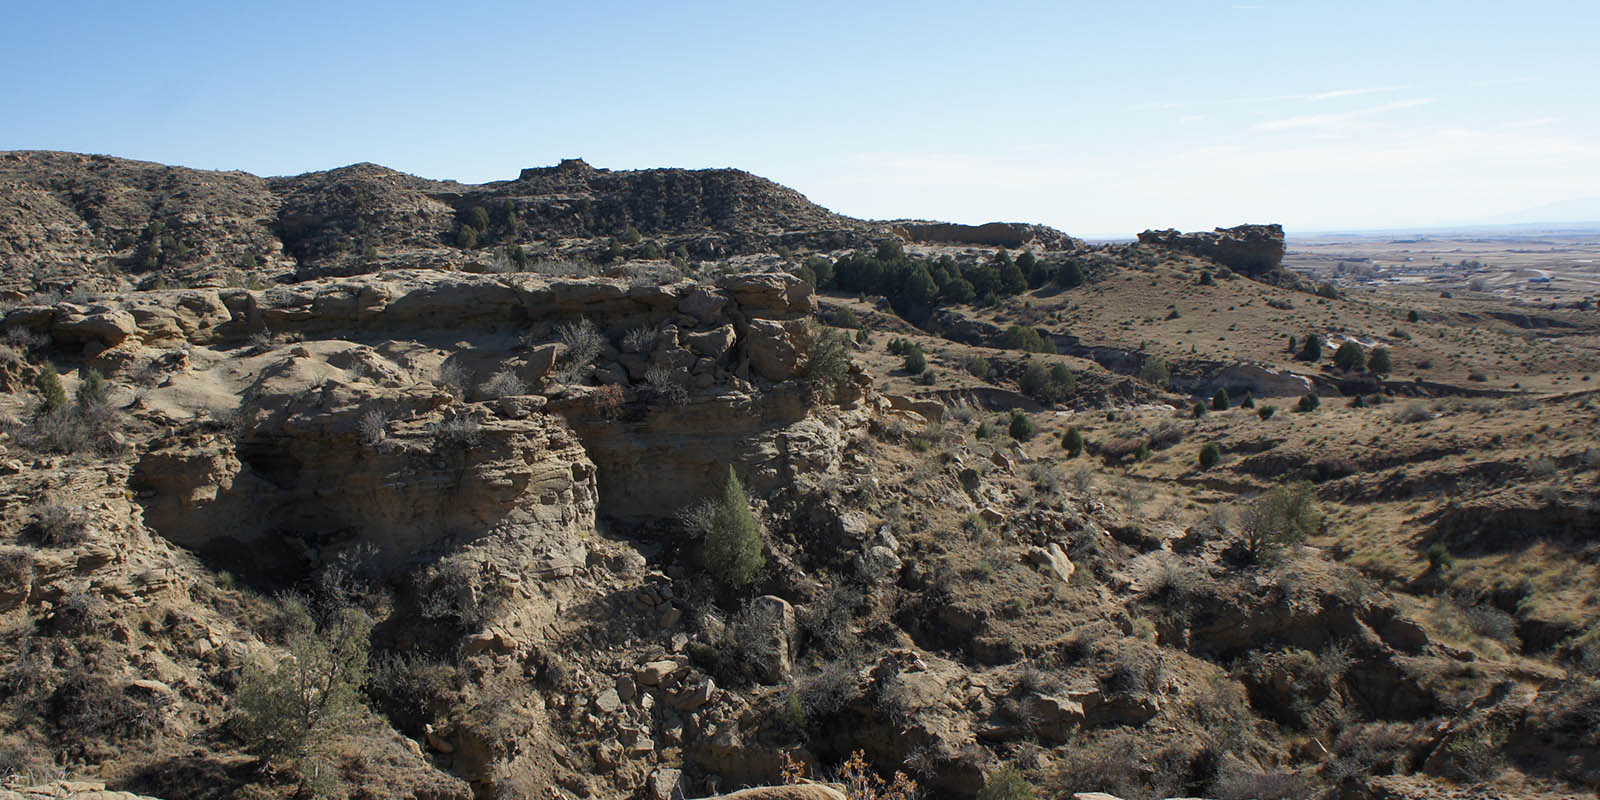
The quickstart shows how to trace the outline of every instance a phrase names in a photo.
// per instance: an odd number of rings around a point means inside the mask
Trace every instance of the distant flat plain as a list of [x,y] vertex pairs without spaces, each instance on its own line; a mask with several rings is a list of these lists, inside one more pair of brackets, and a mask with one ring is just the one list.
[[1474,289],[1537,304],[1580,302],[1585,299],[1600,299],[1600,223],[1578,223],[1539,229],[1531,226],[1440,231],[1394,231],[1288,236],[1285,266],[1342,285],[1415,285],[1448,289]]

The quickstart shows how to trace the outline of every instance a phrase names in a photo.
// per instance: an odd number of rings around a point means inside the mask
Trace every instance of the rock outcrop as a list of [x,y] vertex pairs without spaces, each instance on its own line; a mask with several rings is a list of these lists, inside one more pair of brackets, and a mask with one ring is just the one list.
[[1218,228],[1211,232],[1182,233],[1174,229],[1144,231],[1137,236],[1140,244],[1163,247],[1210,259],[1224,266],[1250,276],[1260,276],[1277,271],[1281,266],[1285,250],[1285,244],[1282,226],[1278,224],[1246,224],[1230,228]]
[[[527,246],[542,258],[592,257],[605,262],[611,253],[597,241],[650,238],[639,257],[660,259],[676,249],[698,258],[769,252],[781,247],[828,249],[864,246],[892,235],[887,227],[830,213],[791,189],[736,169],[610,171],[570,159],[555,167],[523,170],[518,179],[475,185],[425,179],[368,163],[288,177],[263,178],[240,172],[215,172],[95,155],[40,151],[0,152],[0,266],[6,267],[0,287],[24,295],[47,288],[65,292],[84,285],[113,286],[119,274],[149,288],[177,284],[216,286],[368,273],[404,266],[439,268],[470,265],[480,270],[511,245]],[[458,233],[468,223],[477,226],[469,240]]]
[[992,222],[976,226],[951,223],[922,221],[896,221],[891,223],[893,230],[903,238],[915,243],[960,244],[1011,248],[1032,247],[1044,250],[1069,249],[1080,242],[1057,229],[1042,225],[1023,223]]

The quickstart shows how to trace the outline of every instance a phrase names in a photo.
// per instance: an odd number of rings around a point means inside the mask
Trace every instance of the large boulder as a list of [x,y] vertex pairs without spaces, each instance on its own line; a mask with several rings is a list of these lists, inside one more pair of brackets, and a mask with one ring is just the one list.
[[765,319],[752,319],[748,325],[746,343],[752,369],[761,377],[774,381],[782,381],[797,377],[801,370],[796,331],[792,330],[793,325]]
[[758,678],[767,684],[781,684],[789,681],[793,673],[792,642],[796,628],[795,613],[790,603],[772,594],[751,599],[746,614],[755,623],[740,633],[748,638],[744,645],[753,656],[752,666]]
[[789,273],[775,272],[730,275],[719,280],[716,286],[732,297],[741,312],[751,317],[790,319],[805,317],[816,312],[816,300],[812,288],[803,280]]

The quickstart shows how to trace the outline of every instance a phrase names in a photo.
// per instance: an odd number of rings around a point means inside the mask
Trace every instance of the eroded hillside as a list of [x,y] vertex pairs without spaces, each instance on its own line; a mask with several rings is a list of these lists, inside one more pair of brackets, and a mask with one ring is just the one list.
[[[369,165],[276,180],[57,154],[8,154],[7,227],[12,298],[3,316],[0,595],[0,768],[17,785],[67,777],[160,797],[675,797],[780,782],[791,759],[819,774],[856,761],[886,777],[901,771],[931,798],[1108,791],[1125,798],[1446,797],[1469,786],[1500,795],[1566,797],[1600,788],[1600,563],[1596,559],[1596,320],[1576,312],[1536,327],[1501,300],[1311,290],[1276,268],[1282,232],[1255,226],[1189,239],[1156,231],[1144,245],[1091,245],[1033,226],[871,225],[833,216],[744,173],[606,173],[575,162],[480,187],[421,180]],[[170,225],[186,231],[186,261],[127,262]]]

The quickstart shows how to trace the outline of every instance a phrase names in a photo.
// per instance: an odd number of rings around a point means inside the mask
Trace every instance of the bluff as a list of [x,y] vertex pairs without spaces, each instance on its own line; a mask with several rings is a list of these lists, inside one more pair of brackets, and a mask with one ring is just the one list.
[[1218,228],[1211,232],[1182,233],[1174,229],[1146,230],[1138,235],[1139,244],[1157,246],[1188,253],[1215,261],[1236,271],[1252,276],[1264,275],[1280,269],[1285,250],[1283,228],[1278,224],[1247,224],[1228,228]]
[[889,223],[895,232],[909,241],[921,243],[971,245],[1012,248],[1037,247],[1046,250],[1072,248],[1078,241],[1062,232],[1047,226],[1024,223],[991,222],[980,225],[969,225],[941,222],[903,220]]
[[130,278],[146,288],[180,285],[240,286],[407,267],[448,268],[500,258],[512,247],[522,247],[535,259],[585,258],[602,263],[616,254],[663,260],[674,254],[704,259],[793,248],[835,249],[868,245],[892,235],[886,226],[831,213],[792,189],[737,169],[611,171],[571,158],[554,167],[524,169],[516,179],[475,185],[417,177],[369,163],[287,177],[264,178],[238,171],[208,171],[105,156],[43,151],[0,152],[0,289],[20,293],[52,288],[63,291],[88,283],[114,289],[115,279]]

